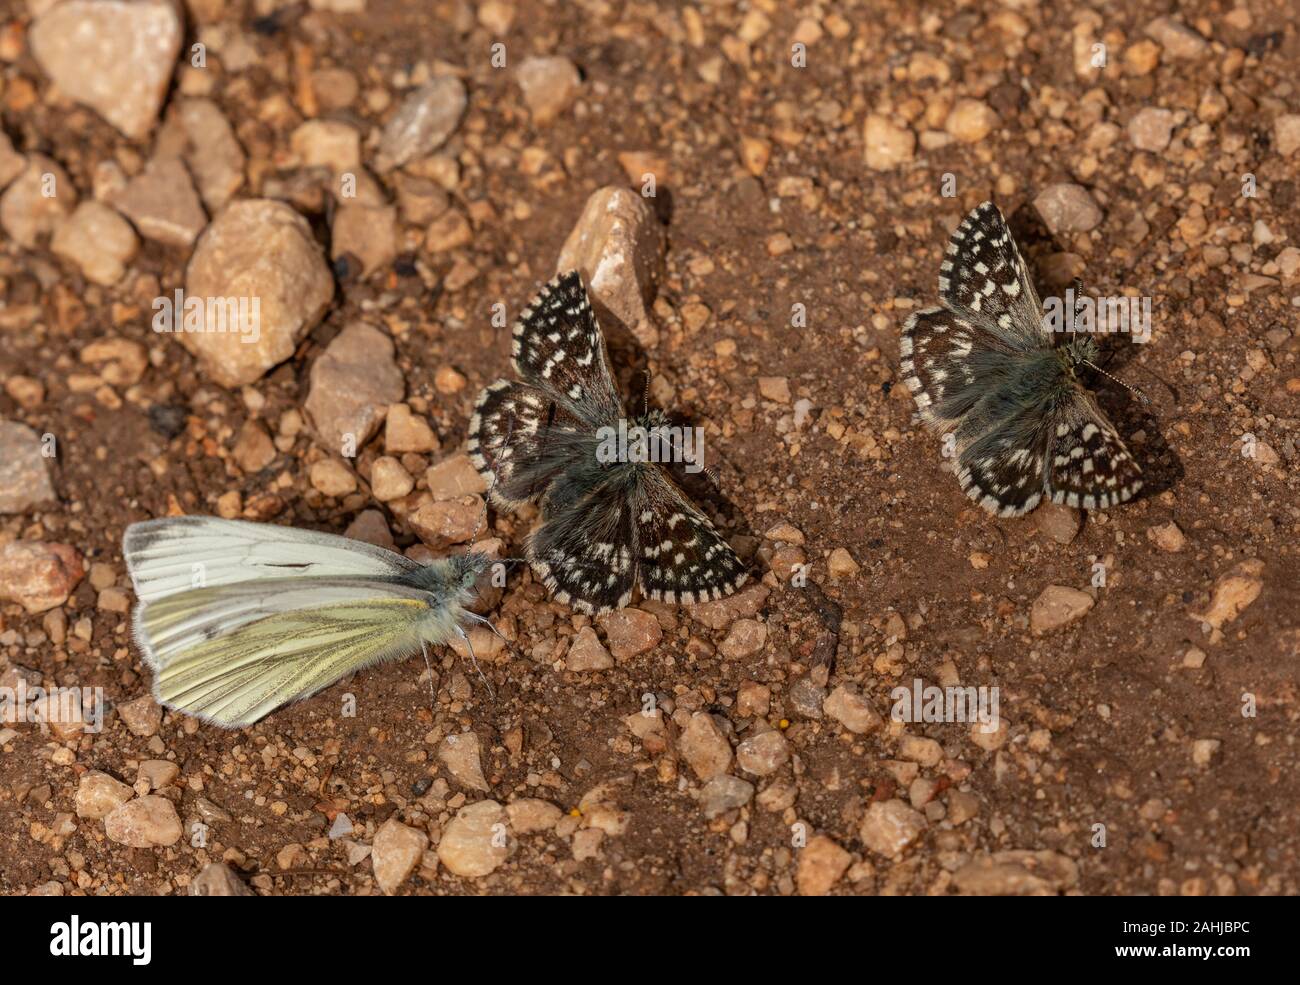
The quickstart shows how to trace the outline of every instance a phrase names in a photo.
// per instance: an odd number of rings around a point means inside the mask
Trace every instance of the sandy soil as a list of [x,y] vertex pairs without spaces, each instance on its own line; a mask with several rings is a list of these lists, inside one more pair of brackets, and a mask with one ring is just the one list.
[[[244,198],[293,173],[288,137],[305,118],[302,76],[325,66],[350,71],[360,91],[346,108],[314,110],[357,127],[366,157],[411,80],[451,66],[466,82],[469,109],[441,152],[460,164],[449,202],[471,220],[470,241],[434,252],[405,220],[401,256],[367,277],[342,277],[333,303],[288,359],[245,388],[219,386],[180,345],[149,330],[148,299],[181,284],[190,250],[147,240],[118,283],[98,288],[46,245],[0,244],[0,300],[39,312],[0,327],[0,376],[38,379],[40,400],[0,393],[0,415],[58,435],[57,504],[0,517],[0,540],[72,544],[92,569],[52,617],[0,602],[0,669],[56,684],[102,687],[110,707],[102,733],[65,736],[22,723],[0,732],[0,890],[6,893],[185,893],[207,862],[222,861],[259,894],[381,893],[368,854],[389,821],[400,894],[1296,893],[1300,886],[1296,729],[1300,618],[1297,277],[1296,149],[1279,147],[1279,117],[1300,112],[1297,10],[1285,0],[1124,4],[716,3],[688,13],[673,3],[486,4],[368,0],[364,15],[237,0],[191,0],[185,39],[216,28],[253,46],[252,65],[231,73],[214,45],[209,91],[248,154]],[[326,498],[308,478],[321,452],[309,429],[287,436],[269,465],[247,472],[233,450],[247,420],[282,438],[285,413],[303,408],[314,362],[343,327],[364,319],[392,335],[408,401],[434,426],[442,449],[404,462],[413,476],[460,450],[476,390],[508,372],[509,332],[490,323],[494,303],[516,312],[545,279],[592,191],[636,182],[647,163],[660,179],[653,207],[667,237],[651,346],[616,338],[612,358],[629,395],[649,368],[656,402],[705,427],[720,483],[702,496],[767,590],[757,610],[704,619],[687,609],[644,604],[663,637],[597,671],[568,670],[565,653],[588,620],[557,604],[521,569],[488,615],[512,644],[483,664],[494,694],[454,652],[438,653],[433,711],[420,657],[366,670],[241,732],[225,732],[170,713],[133,730],[116,708],[148,694],[148,674],[130,640],[120,536],[130,522],[173,512],[212,513],[232,490],[272,521],[342,532],[362,509],[382,509],[400,548],[417,542],[408,525],[367,493]],[[1149,478],[1140,500],[1104,514],[993,519],[963,497],[899,378],[898,327],[912,309],[932,303],[946,238],[968,209],[991,197],[1002,206],[1046,294],[1079,276],[1089,291],[1153,298],[1151,343],[1114,342],[1109,370],[1151,397],[1146,408],[1107,380],[1097,393]],[[100,161],[138,168],[151,149],[52,89],[25,43],[33,12],[12,2],[1,8],[4,129],[19,152],[53,157],[87,199]],[[78,811],[77,791],[92,770],[169,801],[186,832],[170,844],[131,848]],[[985,737],[961,722],[892,722],[890,690],[915,680],[998,688],[1005,730]],[[455,875],[437,847],[463,806],[541,800],[510,816],[508,845],[483,876]],[[530,115],[512,71],[488,62],[495,39],[512,55],[562,54],[582,72],[573,103],[544,125]],[[83,348],[107,336],[139,342],[149,359],[138,383],[84,382]],[[1104,217],[1088,231],[1052,233],[1033,202],[1058,182],[1083,186]],[[692,742],[705,731],[742,750],[725,772],[753,787],[706,786]],[[1058,629],[1031,621],[1049,585],[1088,592],[1091,606]],[[867,166],[863,134],[873,116],[918,138],[898,159]],[[857,735],[822,705],[837,688],[862,695],[882,719]],[[1158,150],[1139,150],[1130,121],[1145,108],[1169,109],[1172,134]],[[445,737],[473,731],[484,779],[447,764]],[[490,529],[517,556],[531,520],[493,514]],[[628,727],[649,692],[668,721],[647,740]],[[975,140],[952,108],[974,99],[993,120]],[[596,621],[598,639],[612,650],[647,627]],[[175,764],[155,793],[140,767],[151,760]],[[301,210],[327,247],[330,207]],[[1176,6],[1188,38],[1148,27]],[[356,461],[363,480],[384,446],[381,433]],[[1085,70],[1094,40],[1107,43],[1108,66]],[[806,67],[789,64],[793,37],[808,37]],[[477,275],[449,291],[444,280],[459,262]],[[1216,593],[1234,612],[1207,624]],[[834,550],[847,551],[857,572],[829,563]],[[339,714],[344,693],[356,695],[356,717]],[[1243,457],[1245,433],[1269,451]],[[329,837],[341,813],[354,830]],[[788,580],[806,562],[808,585]]]

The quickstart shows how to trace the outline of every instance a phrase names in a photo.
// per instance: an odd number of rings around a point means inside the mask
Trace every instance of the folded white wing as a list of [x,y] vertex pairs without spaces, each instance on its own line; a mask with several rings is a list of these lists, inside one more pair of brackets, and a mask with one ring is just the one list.
[[126,531],[122,548],[139,602],[133,617],[134,638],[154,673],[154,695],[160,703],[230,728],[249,725],[282,704],[309,696],[351,672],[384,659],[417,653],[423,640],[440,641],[455,631],[455,614],[446,606],[436,607],[430,594],[398,580],[421,565],[403,556],[348,538],[280,526],[202,517],[174,517],[134,524]]
[[128,526],[123,543],[124,555],[137,597],[143,602],[151,602],[182,591],[206,587],[211,588],[259,579],[308,577],[367,578],[400,576],[421,567],[418,563],[403,556],[351,538],[269,524],[261,524],[199,516],[183,516],[146,521]]
[[135,622],[136,638],[154,668],[154,694],[159,703],[229,728],[248,726],[283,704],[308,697],[346,675],[377,662],[418,652],[423,639],[438,635],[436,613],[429,607],[428,596],[406,586],[367,584],[361,581],[310,578],[294,579],[269,595],[264,591],[267,581],[183,592],[139,607]]
[[138,602],[133,619],[133,635],[148,664],[156,670],[165,668],[192,648],[222,638],[267,617],[340,606],[363,606],[369,603],[406,602],[418,607],[420,615],[429,612],[429,595],[417,589],[387,580],[360,578],[294,577],[273,579],[259,578],[244,582],[179,591],[158,599]]

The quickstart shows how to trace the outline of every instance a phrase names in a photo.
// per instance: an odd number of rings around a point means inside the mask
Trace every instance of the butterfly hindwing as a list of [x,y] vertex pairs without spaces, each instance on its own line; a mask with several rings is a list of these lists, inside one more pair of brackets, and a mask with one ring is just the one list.
[[573,439],[588,430],[585,424],[544,390],[523,383],[499,380],[481,390],[469,427],[467,450],[470,460],[491,491],[493,500],[504,506],[514,508],[541,495],[560,472],[573,461]]
[[949,427],[972,408],[984,392],[980,386],[976,370],[981,361],[994,354],[1011,352],[1005,344],[974,322],[948,309],[935,307],[916,312],[906,320],[900,345],[901,369],[904,381],[914,396],[921,418],[929,425],[941,428]]
[[631,486],[611,478],[582,485],[569,476],[560,478],[542,502],[543,523],[530,537],[525,553],[536,574],[561,603],[570,605],[578,611],[596,615],[628,604],[635,581],[637,532],[631,501]]
[[[269,612],[173,651],[164,663],[155,667],[154,696],[161,704],[230,728],[246,727],[283,704],[306,698],[348,674],[385,659],[404,656],[420,648],[421,627],[430,612],[426,602],[396,593],[367,598],[364,592],[353,590],[352,598],[322,605],[323,587],[312,584],[306,590],[317,604]],[[234,586],[185,593],[145,606],[137,623],[137,640],[153,638],[153,628],[170,614],[220,605],[222,594],[232,593]]]
[[521,314],[513,329],[512,356],[515,370],[523,381],[551,393],[567,405],[574,415],[596,425],[613,423],[622,415],[622,405],[609,367],[604,338],[579,273],[571,271],[558,276],[544,287]]
[[558,480],[543,503],[543,524],[531,537],[527,551],[530,562],[557,599],[583,612],[598,614],[628,604],[634,584],[645,597],[670,603],[692,604],[730,596],[746,579],[745,566],[703,513],[693,506],[659,468],[646,468],[634,474],[611,475],[591,486],[567,476]]
[[661,470],[648,472],[635,504],[640,553],[637,559],[637,578],[643,596],[672,603],[690,604],[719,599],[731,594],[745,582],[747,574],[743,563],[705,515],[695,507]]
[[1041,406],[1034,404],[1014,410],[1004,407],[987,409],[993,422],[990,426],[972,429],[975,433],[964,440],[959,427],[955,472],[958,481],[966,495],[989,512],[1005,517],[1022,515],[1037,506],[1043,498],[1045,473],[1050,445],[1050,431]]
[[1046,485],[1052,500],[1059,504],[1087,509],[1104,509],[1129,500],[1142,488],[1141,470],[1115,429],[1092,396],[1080,387],[1076,387],[1073,398],[1062,406],[1049,426],[1051,450]]

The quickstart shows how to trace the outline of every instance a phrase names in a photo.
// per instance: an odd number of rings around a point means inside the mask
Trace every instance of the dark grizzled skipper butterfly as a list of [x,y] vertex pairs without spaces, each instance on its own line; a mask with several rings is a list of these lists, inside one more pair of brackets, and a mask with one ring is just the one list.
[[492,488],[492,501],[508,510],[540,498],[541,524],[529,538],[525,554],[534,571],[559,600],[584,613],[599,613],[627,605],[635,585],[647,598],[690,605],[731,595],[747,578],[744,565],[706,517],[677,486],[660,463],[637,456],[612,460],[600,452],[609,432],[663,433],[669,423],[666,415],[654,410],[628,422],[610,369],[605,342],[578,271],[562,274],[542,289],[514,326],[512,354],[518,381],[498,380],[480,392],[469,428],[468,450],[472,462]]
[[911,314],[904,326],[900,348],[902,376],[914,397],[921,418],[932,430],[955,436],[955,474],[967,496],[995,515],[1016,517],[1033,509],[1043,498],[1072,507],[1104,509],[1131,499],[1142,486],[1141,470],[1090,392],[1080,382],[1075,371],[1096,361],[1097,345],[1093,338],[1077,337],[1058,347],[1044,324],[1042,304],[1000,209],[988,201],[972,211],[953,234],[939,276],[940,305]]

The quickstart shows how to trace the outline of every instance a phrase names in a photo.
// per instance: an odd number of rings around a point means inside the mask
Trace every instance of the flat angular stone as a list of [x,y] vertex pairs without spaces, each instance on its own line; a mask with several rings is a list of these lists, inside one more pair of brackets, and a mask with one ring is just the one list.
[[182,25],[176,10],[167,2],[110,0],[67,0],[44,11],[31,26],[30,49],[46,75],[69,97],[92,108],[130,139],[146,137],[155,123],[173,72],[182,40]]
[[[206,374],[222,386],[233,387],[249,384],[292,355],[299,340],[319,321],[333,296],[334,284],[330,270],[306,220],[287,205],[272,200],[236,200],[220,213],[200,238],[186,272],[185,296],[205,301],[200,331],[179,333],[178,338],[199,359]],[[250,312],[255,298],[258,318],[251,332],[222,331],[216,310],[206,303],[210,299],[242,299],[246,299]]]

